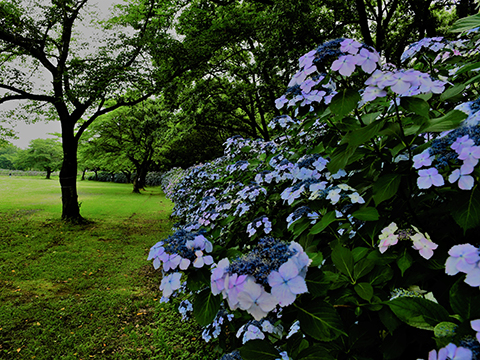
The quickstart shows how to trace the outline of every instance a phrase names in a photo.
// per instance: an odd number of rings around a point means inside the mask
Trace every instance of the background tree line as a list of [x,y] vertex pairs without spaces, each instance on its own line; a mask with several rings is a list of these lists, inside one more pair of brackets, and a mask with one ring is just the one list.
[[[236,134],[269,139],[268,123],[278,112],[273,103],[283,92],[283,86],[294,73],[297,59],[308,50],[331,39],[346,36],[362,39],[365,44],[374,46],[388,62],[397,63],[405,45],[426,36],[443,36],[448,25],[456,19],[477,12],[473,0],[411,0],[406,1],[340,0],[134,0],[118,5],[109,19],[99,21],[87,16],[93,11],[88,0],[54,0],[40,4],[31,0],[0,1],[0,91],[0,104],[15,100],[27,100],[23,104],[29,112],[60,121],[62,126],[62,160],[60,178],[64,220],[81,221],[76,190],[76,178],[79,157],[120,166],[128,157],[137,173],[142,174],[146,165],[155,159],[165,166],[186,166],[218,156],[222,150],[221,144],[229,137]],[[94,46],[78,32],[78,24],[103,31]],[[39,87],[29,74],[40,67],[52,80],[49,84]],[[150,130],[154,123],[164,137],[136,143],[129,140],[139,138],[141,133],[155,134],[158,130]],[[21,120],[21,111],[15,111],[9,119]],[[103,116],[117,120],[117,125],[109,126]],[[115,156],[119,147],[132,150],[125,154]],[[162,105],[157,110],[151,103],[160,97]],[[140,175],[138,187],[143,186]]]

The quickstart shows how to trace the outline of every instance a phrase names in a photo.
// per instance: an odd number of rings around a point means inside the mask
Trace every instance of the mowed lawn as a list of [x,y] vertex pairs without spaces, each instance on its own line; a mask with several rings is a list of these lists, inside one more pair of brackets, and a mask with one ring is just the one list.
[[170,234],[171,223],[169,216],[173,205],[158,188],[148,188],[141,194],[133,194],[131,185],[82,181],[77,182],[82,215],[93,223],[86,225],[69,225],[60,221],[61,211],[60,187],[57,179],[48,180],[40,178],[0,176],[0,359],[215,359],[214,348],[201,339],[201,330],[191,321],[182,321],[175,309],[177,303],[159,304],[161,276],[146,259],[150,247]]

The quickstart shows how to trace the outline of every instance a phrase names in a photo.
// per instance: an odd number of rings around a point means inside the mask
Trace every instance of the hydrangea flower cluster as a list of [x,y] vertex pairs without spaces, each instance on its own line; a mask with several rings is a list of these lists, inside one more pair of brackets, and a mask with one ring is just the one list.
[[472,350],[462,347],[457,347],[455,344],[451,343],[446,346],[446,347],[442,348],[437,352],[436,350],[432,350],[429,354],[428,360],[472,360]]
[[463,112],[468,115],[467,119],[464,120],[463,125],[466,126],[475,126],[479,124],[480,120],[480,98],[475,99],[477,100],[466,102],[456,106],[455,109]]
[[273,334],[277,336],[277,337],[281,337],[283,332],[283,327],[280,325],[274,326],[270,320],[266,319],[259,320],[261,321],[253,320],[248,322],[240,327],[236,333],[236,337],[238,338],[242,337],[242,343],[244,344],[250,340],[261,339],[265,339],[265,333]]
[[189,313],[193,311],[193,305],[187,298],[186,300],[182,300],[179,305],[178,308],[179,313],[182,315],[182,321],[185,321],[189,319]]
[[447,275],[455,275],[460,272],[466,274],[465,282],[472,287],[480,287],[480,250],[471,244],[454,245],[448,252],[449,256],[446,261],[445,267]]
[[213,270],[211,277],[211,290],[214,295],[221,294],[227,301],[232,310],[239,308],[248,312],[257,320],[262,319],[278,305],[282,307],[292,304],[297,295],[307,292],[305,277],[310,260],[299,244],[292,242],[288,245],[271,237],[266,237],[261,239],[256,247],[249,253],[231,263],[226,259],[221,260]]
[[213,251],[213,245],[203,236],[204,230],[197,233],[191,233],[184,230],[178,230],[176,233],[170,236],[164,241],[160,241],[151,248],[149,253],[148,260],[153,260],[154,269],[162,268],[164,274],[168,274],[163,277],[160,288],[163,292],[163,297],[168,299],[174,291],[180,289],[181,285],[181,273],[171,273],[175,269],[186,270],[191,264],[196,268],[200,268],[206,265],[210,265],[214,262],[212,256],[205,254]]
[[428,166],[433,166],[426,169],[418,170],[419,176],[417,180],[417,184],[420,189],[427,189],[433,186],[443,186],[445,183],[444,178],[440,172],[444,172],[450,167],[455,167],[453,171],[448,175],[448,181],[453,184],[458,181],[458,187],[463,190],[471,190],[474,185],[474,177],[471,175],[477,165],[480,158],[480,126],[464,126],[450,132],[443,136],[433,140],[431,146],[422,152],[413,157],[413,168],[418,169]]
[[249,237],[253,236],[257,231],[259,229],[262,227],[265,234],[269,234],[272,230],[272,225],[267,216],[262,216],[255,219],[250,223],[248,224],[247,228],[247,232],[249,235]]
[[234,315],[229,313],[225,310],[221,309],[216,315],[214,319],[211,324],[207,325],[202,332],[202,338],[208,343],[212,338],[216,338],[220,335],[222,330],[222,326],[226,324],[226,321],[230,322],[234,319]]
[[365,82],[366,87],[362,94],[362,100],[365,102],[372,101],[377,98],[386,96],[388,87],[396,96],[412,96],[425,93],[432,93],[439,94],[443,92],[445,88],[446,82],[432,79],[428,74],[415,70],[409,69],[411,70],[398,70],[390,71],[376,70]]
[[437,249],[438,245],[432,242],[428,234],[422,234],[416,227],[412,226],[412,229],[400,230],[397,234],[398,227],[393,221],[391,224],[382,230],[379,236],[380,242],[378,246],[381,253],[384,253],[389,247],[397,244],[399,240],[411,240],[413,243],[412,247],[416,250],[418,250],[420,255],[427,260],[433,256],[433,250]]

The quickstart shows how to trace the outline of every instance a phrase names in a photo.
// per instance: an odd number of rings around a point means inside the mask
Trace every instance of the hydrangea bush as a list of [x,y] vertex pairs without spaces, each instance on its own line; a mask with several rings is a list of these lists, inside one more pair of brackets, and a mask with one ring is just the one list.
[[148,258],[161,273],[162,302],[180,294],[185,299],[179,308],[184,318],[191,314],[204,327],[204,340],[217,342],[218,359],[480,359],[480,260],[479,247],[480,213],[479,166],[480,153],[479,36],[471,19],[455,28],[464,36],[454,41],[441,38],[424,39],[410,46],[402,57],[404,69],[383,63],[376,50],[352,39],[335,39],[302,56],[296,73],[275,105],[286,113],[269,123],[275,135],[268,141],[231,137],[226,143],[223,157],[176,174],[174,181],[165,180],[167,193],[175,204],[173,214],[178,220],[171,236],[152,247]]

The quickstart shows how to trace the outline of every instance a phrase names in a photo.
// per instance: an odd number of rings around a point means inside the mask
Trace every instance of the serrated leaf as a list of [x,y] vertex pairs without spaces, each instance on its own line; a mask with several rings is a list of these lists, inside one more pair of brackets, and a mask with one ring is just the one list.
[[359,262],[355,264],[354,269],[354,279],[357,280],[362,277],[366,275],[371,271],[372,271],[375,265],[374,261],[367,258],[363,258]]
[[367,301],[370,301],[373,296],[374,292],[372,285],[369,283],[363,282],[361,283],[357,283],[354,287],[355,292],[363,299]]
[[351,279],[353,279],[354,263],[354,259],[352,254],[350,250],[338,244],[333,250],[331,256],[333,262],[338,270]]
[[455,22],[449,30],[451,32],[462,32],[470,30],[480,26],[480,14],[476,14],[476,15],[469,16],[465,18],[463,18]]
[[373,188],[373,194],[374,192],[373,198],[377,206],[384,201],[389,199],[397,194],[399,186],[401,182],[401,176],[396,174],[387,174],[382,176],[374,183]]
[[271,343],[265,340],[254,339],[247,342],[239,349],[242,359],[247,360],[274,360],[279,358],[279,353]]
[[294,302],[294,306],[298,309],[298,317],[301,329],[305,334],[309,335],[318,340],[326,342],[334,340],[342,334],[347,335],[342,331],[343,325],[340,317],[333,306],[321,300],[317,301],[311,301],[305,305],[298,305]]
[[358,247],[354,247],[356,248],[352,249],[352,254],[354,258],[355,263],[356,263],[362,259],[366,256],[367,256],[370,251],[370,249],[365,247],[360,247],[360,246]]
[[335,358],[329,354],[328,349],[319,345],[313,345],[301,351],[295,359],[300,360],[335,360]]
[[366,221],[375,221],[379,219],[379,214],[376,208],[372,207],[364,207],[352,213],[353,217],[359,220]]
[[220,304],[222,300],[220,296],[215,296],[211,293],[210,288],[205,289],[196,295],[193,305],[193,312],[194,316],[198,323],[202,326],[206,326],[212,323],[220,308]]
[[[457,75],[457,76],[463,73],[480,68],[480,62],[475,62],[477,63],[471,63],[467,64],[462,67],[457,71],[456,71],[455,75]],[[463,84],[459,84],[455,86],[460,86]]]
[[198,269],[189,273],[187,281],[187,287],[192,291],[197,291],[206,287],[210,285],[210,272],[206,267],[204,268]]
[[394,314],[388,307],[383,307],[379,312],[379,317],[383,325],[387,328],[391,335],[402,323]]
[[366,125],[368,125],[370,124],[378,118],[378,116],[382,114],[382,113],[380,110],[379,112],[363,114],[361,118],[363,123]]
[[480,224],[480,190],[476,184],[472,190],[473,191],[460,191],[456,196],[453,203],[451,215],[460,227],[461,226],[465,230],[473,228]]
[[474,76],[473,78],[471,78],[467,81],[466,81],[464,85],[468,85],[475,82],[478,82],[480,78],[480,75],[478,75]]
[[333,174],[337,173],[339,169],[344,169],[348,163],[350,158],[355,152],[355,147],[348,147],[347,144],[344,144],[337,147],[337,148],[332,155],[330,161],[327,165],[328,170]]
[[307,254],[312,262],[311,262],[309,266],[312,267],[317,267],[321,265],[322,265],[324,258],[322,252],[310,253],[307,252]]
[[330,280],[326,278],[323,272],[319,269],[309,269],[307,275],[305,279],[308,291],[314,298],[317,297],[325,296],[330,287]]
[[[463,84],[458,84],[446,90],[442,93],[440,97],[440,101],[444,101],[453,97],[457,95],[462,93],[465,88],[465,85]],[[478,67],[480,67],[480,63],[477,64],[479,64]]]
[[402,257],[400,257],[397,261],[397,265],[401,271],[401,275],[403,276],[405,271],[413,264],[413,258],[406,252],[405,252]]
[[418,115],[428,118],[429,116],[430,107],[429,103],[422,99],[414,97],[401,97],[400,101],[400,105],[405,109],[409,111],[413,112]]
[[349,113],[356,108],[358,103],[361,99],[360,95],[357,90],[349,89],[343,89],[336,94],[332,99],[329,108],[333,114],[339,117],[343,117]]
[[336,216],[335,211],[330,211],[322,217],[320,221],[312,227],[311,231],[310,229],[310,234],[317,234],[321,232],[333,222],[336,221]]
[[473,288],[468,285],[464,283],[464,279],[460,278],[451,288],[449,293],[450,299],[450,305],[455,313],[461,316],[465,320],[474,320],[480,318],[480,294],[477,288]]
[[421,130],[423,132],[441,132],[454,129],[458,127],[463,120],[467,118],[467,114],[461,111],[457,110],[452,110],[445,115],[438,118],[432,119],[425,123]]
[[411,326],[422,329],[433,331],[436,325],[441,322],[449,320],[449,314],[442,306],[432,301],[423,298],[415,297],[400,297],[386,303],[399,319]]
[[360,129],[350,132],[345,135],[341,141],[341,144],[348,144],[349,147],[357,147],[371,139],[374,136],[378,135],[379,131],[383,127],[384,121],[380,120],[374,122],[367,126],[359,128]]

